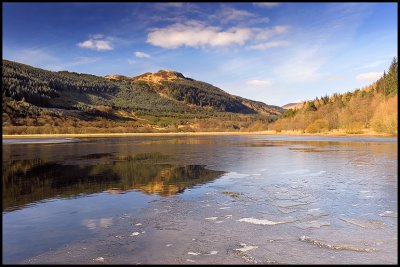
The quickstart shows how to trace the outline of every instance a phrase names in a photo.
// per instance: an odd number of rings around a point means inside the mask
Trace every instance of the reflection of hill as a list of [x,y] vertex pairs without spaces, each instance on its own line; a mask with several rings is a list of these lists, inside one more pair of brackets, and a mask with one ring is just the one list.
[[114,161],[110,164],[82,165],[65,165],[52,162],[45,162],[40,159],[16,161],[8,163],[3,162],[3,211],[15,210],[24,205],[34,202],[56,197],[73,197],[82,194],[90,194],[107,191],[111,193],[121,193],[131,190],[139,190],[148,194],[156,194],[167,196],[182,192],[185,188],[208,182],[221,176],[225,172],[210,170],[200,165],[192,165],[182,166],[167,164],[156,164],[146,161],[129,158],[128,160]]

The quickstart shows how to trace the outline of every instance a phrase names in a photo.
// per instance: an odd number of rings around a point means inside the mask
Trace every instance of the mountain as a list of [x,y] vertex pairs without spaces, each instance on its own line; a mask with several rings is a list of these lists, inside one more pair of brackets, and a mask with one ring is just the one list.
[[303,107],[303,106],[305,102],[298,102],[296,103],[289,103],[282,106],[282,108],[286,110],[289,109],[296,109],[296,108],[298,109],[302,107]]
[[[110,75],[103,77],[87,74],[64,71],[53,72],[6,60],[3,60],[3,128],[8,132],[29,131],[48,132],[68,132],[78,130],[65,128],[89,127],[88,132],[92,130],[106,129],[114,131],[116,127],[122,127],[121,131],[152,131],[156,129],[169,131],[182,130],[216,129],[223,130],[242,129],[251,127],[254,123],[258,124],[271,122],[283,113],[283,108],[229,94],[216,86],[189,78],[178,72],[169,70],[161,70],[156,73],[147,73],[134,77],[130,77],[119,75]],[[20,127],[31,127],[24,130]]]

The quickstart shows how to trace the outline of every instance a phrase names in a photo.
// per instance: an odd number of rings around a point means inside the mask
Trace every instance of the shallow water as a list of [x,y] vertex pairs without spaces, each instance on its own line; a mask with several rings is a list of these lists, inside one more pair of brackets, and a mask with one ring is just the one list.
[[341,137],[231,136],[200,136],[196,137],[153,137],[54,139],[50,140],[3,141],[3,263],[154,263],[186,264],[201,263],[279,263],[283,264],[352,263],[356,264],[397,263],[397,138]]

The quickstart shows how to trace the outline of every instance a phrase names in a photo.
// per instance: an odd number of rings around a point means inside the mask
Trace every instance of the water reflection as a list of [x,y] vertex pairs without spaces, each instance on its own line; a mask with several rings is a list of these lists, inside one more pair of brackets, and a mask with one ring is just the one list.
[[84,161],[61,163],[42,159],[24,160],[19,160],[3,163],[3,211],[10,211],[19,209],[28,204],[51,198],[67,198],[97,193],[106,191],[110,193],[122,193],[132,190],[138,190],[147,194],[158,194],[162,196],[169,196],[179,193],[192,186],[205,183],[221,176],[225,172],[206,169],[204,165],[177,165],[158,162],[168,157],[159,153],[144,153],[133,156],[122,156],[112,157],[111,152],[101,154],[90,154],[80,158],[97,160],[105,158],[109,161],[101,163]]

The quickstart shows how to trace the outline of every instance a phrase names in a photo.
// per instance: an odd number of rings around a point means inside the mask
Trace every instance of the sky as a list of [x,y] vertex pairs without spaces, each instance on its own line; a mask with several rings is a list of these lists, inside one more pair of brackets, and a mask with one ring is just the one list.
[[169,3],[3,3],[3,58],[53,71],[65,70],[102,76],[116,74],[132,77],[147,72],[156,72],[161,69],[177,71],[188,77],[209,83],[232,94],[278,106],[322,96],[351,91],[368,85],[378,79],[397,55],[398,45],[398,20],[397,3],[189,3],[173,2]]

